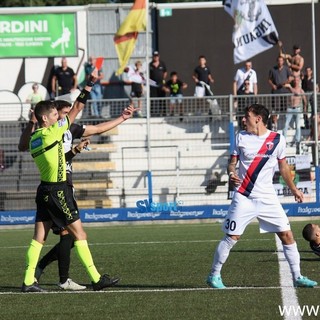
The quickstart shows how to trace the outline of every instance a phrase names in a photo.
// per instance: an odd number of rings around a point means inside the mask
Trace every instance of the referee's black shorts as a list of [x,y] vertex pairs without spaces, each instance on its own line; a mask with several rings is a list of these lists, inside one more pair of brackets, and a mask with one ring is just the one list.
[[72,187],[68,186],[66,182],[53,183],[41,182],[42,183],[38,186],[36,200],[37,207],[36,218],[36,222],[45,221],[51,220],[57,227],[62,228],[70,224],[79,219],[79,214],[78,210],[77,205],[74,199]]

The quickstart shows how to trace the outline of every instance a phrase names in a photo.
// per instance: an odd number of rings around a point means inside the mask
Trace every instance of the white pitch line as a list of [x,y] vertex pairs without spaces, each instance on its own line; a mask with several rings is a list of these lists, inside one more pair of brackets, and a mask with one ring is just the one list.
[[[89,246],[104,246],[125,245],[144,245],[165,244],[170,244],[191,243],[210,243],[219,242],[222,240],[220,239],[218,240],[183,240],[161,241],[144,241],[122,242],[114,242],[94,243],[90,243],[89,241]],[[24,246],[0,246],[0,249],[14,249],[29,248],[29,244]],[[274,241],[271,239],[254,239],[256,241]],[[243,239],[242,242],[246,241],[250,241],[250,243],[253,239]],[[45,245],[48,247],[52,247],[54,245]]]
[[[48,291],[39,293],[33,293],[11,292],[0,292],[0,295],[15,295],[44,294],[101,294],[115,294],[122,293],[150,293],[173,292],[181,292],[212,291],[212,292],[221,290],[214,289],[207,287],[199,287],[197,288],[177,288],[155,289],[123,289],[115,290],[93,291]],[[222,290],[277,290],[281,289],[281,287],[228,287]]]
[[[295,288],[287,285],[294,282],[293,281],[289,265],[284,255],[283,251],[283,247],[281,242],[277,235],[275,234],[277,248],[277,252],[279,264],[280,281],[282,301],[282,305],[283,307],[287,306],[288,309],[291,308],[297,309],[299,306],[299,304]],[[286,320],[302,320],[301,315],[292,316],[285,313],[283,318]]]

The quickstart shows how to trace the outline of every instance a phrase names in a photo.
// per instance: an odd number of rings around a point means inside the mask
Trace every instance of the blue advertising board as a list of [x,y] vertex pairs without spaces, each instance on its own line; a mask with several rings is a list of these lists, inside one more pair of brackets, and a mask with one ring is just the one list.
[[[228,205],[203,205],[201,206],[179,206],[178,210],[160,211],[145,211],[143,212],[136,207],[132,208],[121,208],[99,209],[84,209],[80,211],[81,220],[86,223],[101,222],[107,222],[144,221],[175,220],[206,219],[222,219],[226,216],[228,209]],[[35,211],[0,211],[0,225],[16,225],[33,224],[35,221]],[[320,206],[316,203],[294,203],[292,204],[284,204],[283,206],[287,215],[290,217],[302,216],[306,217],[311,216],[320,216]]]

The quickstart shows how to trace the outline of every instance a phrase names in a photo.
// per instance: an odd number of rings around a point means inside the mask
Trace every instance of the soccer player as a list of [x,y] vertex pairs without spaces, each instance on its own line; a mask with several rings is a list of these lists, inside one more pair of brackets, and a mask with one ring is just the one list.
[[41,182],[38,188],[36,197],[37,209],[34,235],[26,254],[26,268],[24,280],[22,287],[22,292],[40,292],[44,291],[34,280],[35,270],[40,254],[41,250],[53,223],[61,228],[67,228],[75,240],[74,247],[81,262],[85,268],[92,282],[93,290],[100,290],[106,287],[111,286],[118,282],[120,278],[112,278],[107,275],[100,275],[94,264],[87,241],[87,236],[83,228],[78,211],[74,203],[72,195],[67,185],[66,174],[66,165],[63,147],[63,134],[68,130],[71,123],[73,123],[77,115],[83,108],[97,77],[97,69],[92,72],[92,79],[82,91],[70,112],[68,116],[58,121],[58,114],[54,102],[50,101],[42,101],[37,104],[35,108],[35,115],[39,124],[39,128],[33,134],[30,140],[29,147],[30,152],[39,170],[41,178]]
[[302,232],[302,234],[305,240],[308,241],[311,249],[316,255],[320,256],[320,226],[316,224],[312,224],[308,223],[304,228]]
[[[260,232],[269,232],[276,233],[282,242],[284,254],[289,264],[295,287],[315,287],[317,283],[300,274],[300,256],[291,230],[289,221],[276,195],[272,182],[275,169],[279,166],[280,173],[294,196],[296,201],[303,202],[303,193],[294,186],[289,167],[286,161],[286,142],[284,137],[280,134],[267,129],[267,123],[269,116],[269,111],[265,106],[258,104],[253,104],[245,108],[244,122],[246,130],[237,133],[235,145],[228,167],[229,178],[231,183],[235,186],[235,192],[229,210],[222,227],[225,235],[217,247],[215,252],[211,271],[207,279],[207,283],[210,287],[220,289],[225,288],[221,276],[221,270],[229,255],[230,251],[240,238],[246,227],[255,217],[259,220]],[[239,160],[239,168],[237,174],[236,167]]]
[[[77,146],[73,147],[73,140],[82,138],[102,133],[112,129],[127,119],[131,117],[133,112],[137,110],[130,106],[126,109],[126,113],[113,120],[94,125],[81,125],[73,123],[71,124],[70,129],[65,132],[63,139],[65,156],[66,160],[67,180],[68,187],[71,188],[70,194],[74,194],[72,179],[72,160],[75,155],[80,153],[88,143],[87,138],[80,142]],[[61,231],[59,227],[53,226],[52,229],[55,234],[60,234],[60,240],[39,262],[35,272],[35,277],[38,282],[44,269],[52,262],[58,260],[58,265],[60,281],[59,280],[58,286],[64,290],[83,290],[87,287],[78,284],[69,278],[70,256],[71,249],[74,245],[74,239],[64,227]],[[18,147],[20,151],[24,151],[28,150],[28,142],[32,133],[34,131],[36,124],[36,120],[33,113],[32,118],[21,135],[19,145]],[[64,119],[71,109],[71,103],[63,100],[54,101],[60,119]],[[74,198],[75,207],[77,207],[77,205]]]

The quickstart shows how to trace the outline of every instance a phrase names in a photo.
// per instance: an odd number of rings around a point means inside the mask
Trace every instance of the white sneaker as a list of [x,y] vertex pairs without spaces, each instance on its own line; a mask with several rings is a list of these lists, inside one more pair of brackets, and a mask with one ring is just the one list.
[[86,286],[78,285],[80,284],[75,283],[72,279],[68,278],[66,282],[62,284],[60,283],[57,285],[63,290],[65,290],[78,291],[86,289]]

